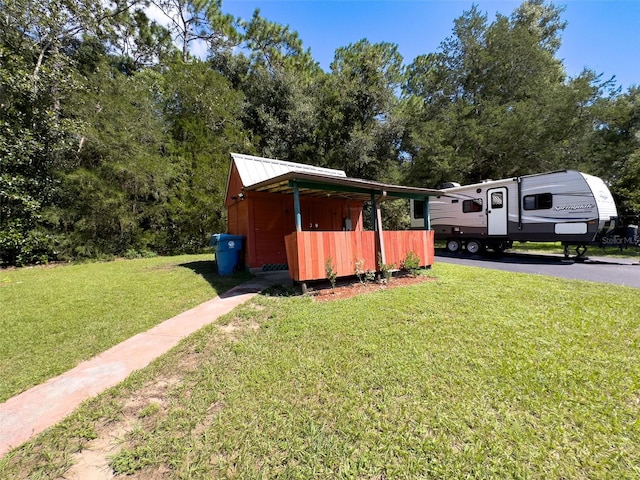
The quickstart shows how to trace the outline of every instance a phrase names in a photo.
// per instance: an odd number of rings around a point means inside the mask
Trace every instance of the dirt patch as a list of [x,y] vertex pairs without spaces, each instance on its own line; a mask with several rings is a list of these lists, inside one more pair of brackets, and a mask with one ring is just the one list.
[[65,474],[64,478],[70,480],[82,480],[86,479],[99,480],[110,480],[115,478],[113,471],[109,463],[109,457],[117,452],[125,441],[126,436],[131,429],[133,424],[133,419],[115,423],[104,429],[96,439],[92,441],[80,452],[74,454],[74,464],[69,471]]
[[319,282],[310,286],[308,294],[313,297],[315,301],[324,302],[351,298],[366,293],[406,286],[414,285],[436,280],[436,278],[424,275],[418,275],[414,277],[410,275],[393,276],[387,283],[371,282],[360,282],[356,279],[350,279],[339,281],[333,289],[329,282]]
[[[97,438],[88,442],[81,450],[73,455],[73,464],[63,478],[71,480],[111,480],[116,478],[110,465],[110,458],[117,454],[122,448],[128,446],[128,437],[136,427],[150,432],[159,417],[166,415],[168,394],[181,383],[185,374],[196,369],[202,358],[200,354],[192,352],[185,352],[179,365],[175,370],[180,372],[180,376],[173,374],[159,377],[136,393],[123,399],[122,418],[108,424],[97,427]],[[226,325],[217,325],[222,337],[228,341],[236,341],[242,332],[259,329],[259,324],[253,321],[246,324],[235,322]],[[222,400],[211,405],[203,422],[196,429],[194,434],[197,439],[225,406]],[[163,467],[152,469],[146,472],[137,472],[134,478],[147,479],[164,478]],[[215,342],[220,342],[220,337],[215,335]],[[183,395],[188,396],[191,392],[184,392]]]

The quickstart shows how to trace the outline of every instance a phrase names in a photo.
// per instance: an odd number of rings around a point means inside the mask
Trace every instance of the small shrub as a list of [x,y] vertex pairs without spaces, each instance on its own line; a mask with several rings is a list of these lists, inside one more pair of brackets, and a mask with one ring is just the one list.
[[360,283],[363,285],[367,284],[369,282],[374,282],[376,277],[376,272],[364,268],[365,264],[365,259],[356,259],[355,264],[355,273]]
[[325,267],[326,277],[330,282],[331,284],[331,288],[334,289],[336,285],[337,273],[335,270],[335,266],[333,265],[333,261],[331,257],[327,258],[327,259],[325,263]]
[[394,263],[386,264],[382,261],[382,257],[380,253],[378,255],[378,267],[381,275],[381,279],[380,279],[382,283],[388,283],[392,276],[392,271],[395,267]]
[[130,259],[128,260],[141,258],[141,256],[137,250],[135,249],[128,249],[124,252],[123,257],[126,259]]
[[402,268],[410,272],[412,276],[416,276],[417,271],[420,266],[420,259],[413,251],[409,251],[406,256],[402,263]]
[[355,262],[355,266],[354,268],[355,274],[361,284],[365,284],[367,279],[366,276],[366,272],[368,272],[364,269],[365,261],[364,259],[356,259]]

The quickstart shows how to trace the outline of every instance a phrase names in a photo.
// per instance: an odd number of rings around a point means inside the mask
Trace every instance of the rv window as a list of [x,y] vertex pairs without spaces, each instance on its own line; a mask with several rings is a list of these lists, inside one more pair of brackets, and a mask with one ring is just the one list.
[[552,193],[543,193],[545,194],[528,195],[523,198],[523,206],[524,210],[552,209]]
[[503,197],[503,193],[501,192],[495,192],[491,194],[491,207],[494,209],[498,209],[503,208],[504,204]]
[[484,209],[483,208],[482,199],[475,199],[471,200],[464,200],[463,203],[463,213],[480,212]]
[[413,202],[414,206],[414,210],[413,215],[414,219],[420,219],[424,218],[424,208],[425,202],[423,201],[414,200]]

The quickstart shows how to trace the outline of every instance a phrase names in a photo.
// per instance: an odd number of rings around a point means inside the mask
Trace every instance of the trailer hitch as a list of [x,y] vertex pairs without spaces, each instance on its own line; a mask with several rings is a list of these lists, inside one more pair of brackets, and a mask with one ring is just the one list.
[[[586,254],[588,247],[585,245],[577,245],[575,248],[576,255],[575,259],[579,261],[581,261],[587,259]],[[564,248],[564,255],[566,259],[570,258],[570,245],[565,243]]]

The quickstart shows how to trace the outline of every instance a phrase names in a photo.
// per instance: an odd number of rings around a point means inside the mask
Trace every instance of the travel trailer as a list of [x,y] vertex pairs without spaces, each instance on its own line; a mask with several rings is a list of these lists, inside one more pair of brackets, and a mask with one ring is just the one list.
[[565,247],[565,255],[569,255],[569,246],[575,246],[578,256],[583,256],[588,245],[598,245],[603,237],[616,227],[617,211],[615,202],[608,188],[600,178],[576,171],[567,170],[495,180],[464,186],[449,184],[442,189],[443,195],[431,198],[429,203],[411,200],[411,228],[425,228],[424,215],[430,215],[430,225],[434,231],[436,240],[445,240],[447,251],[456,252],[464,249],[470,253],[476,253],[488,249],[499,252],[511,247],[514,241],[523,242],[561,242]]

